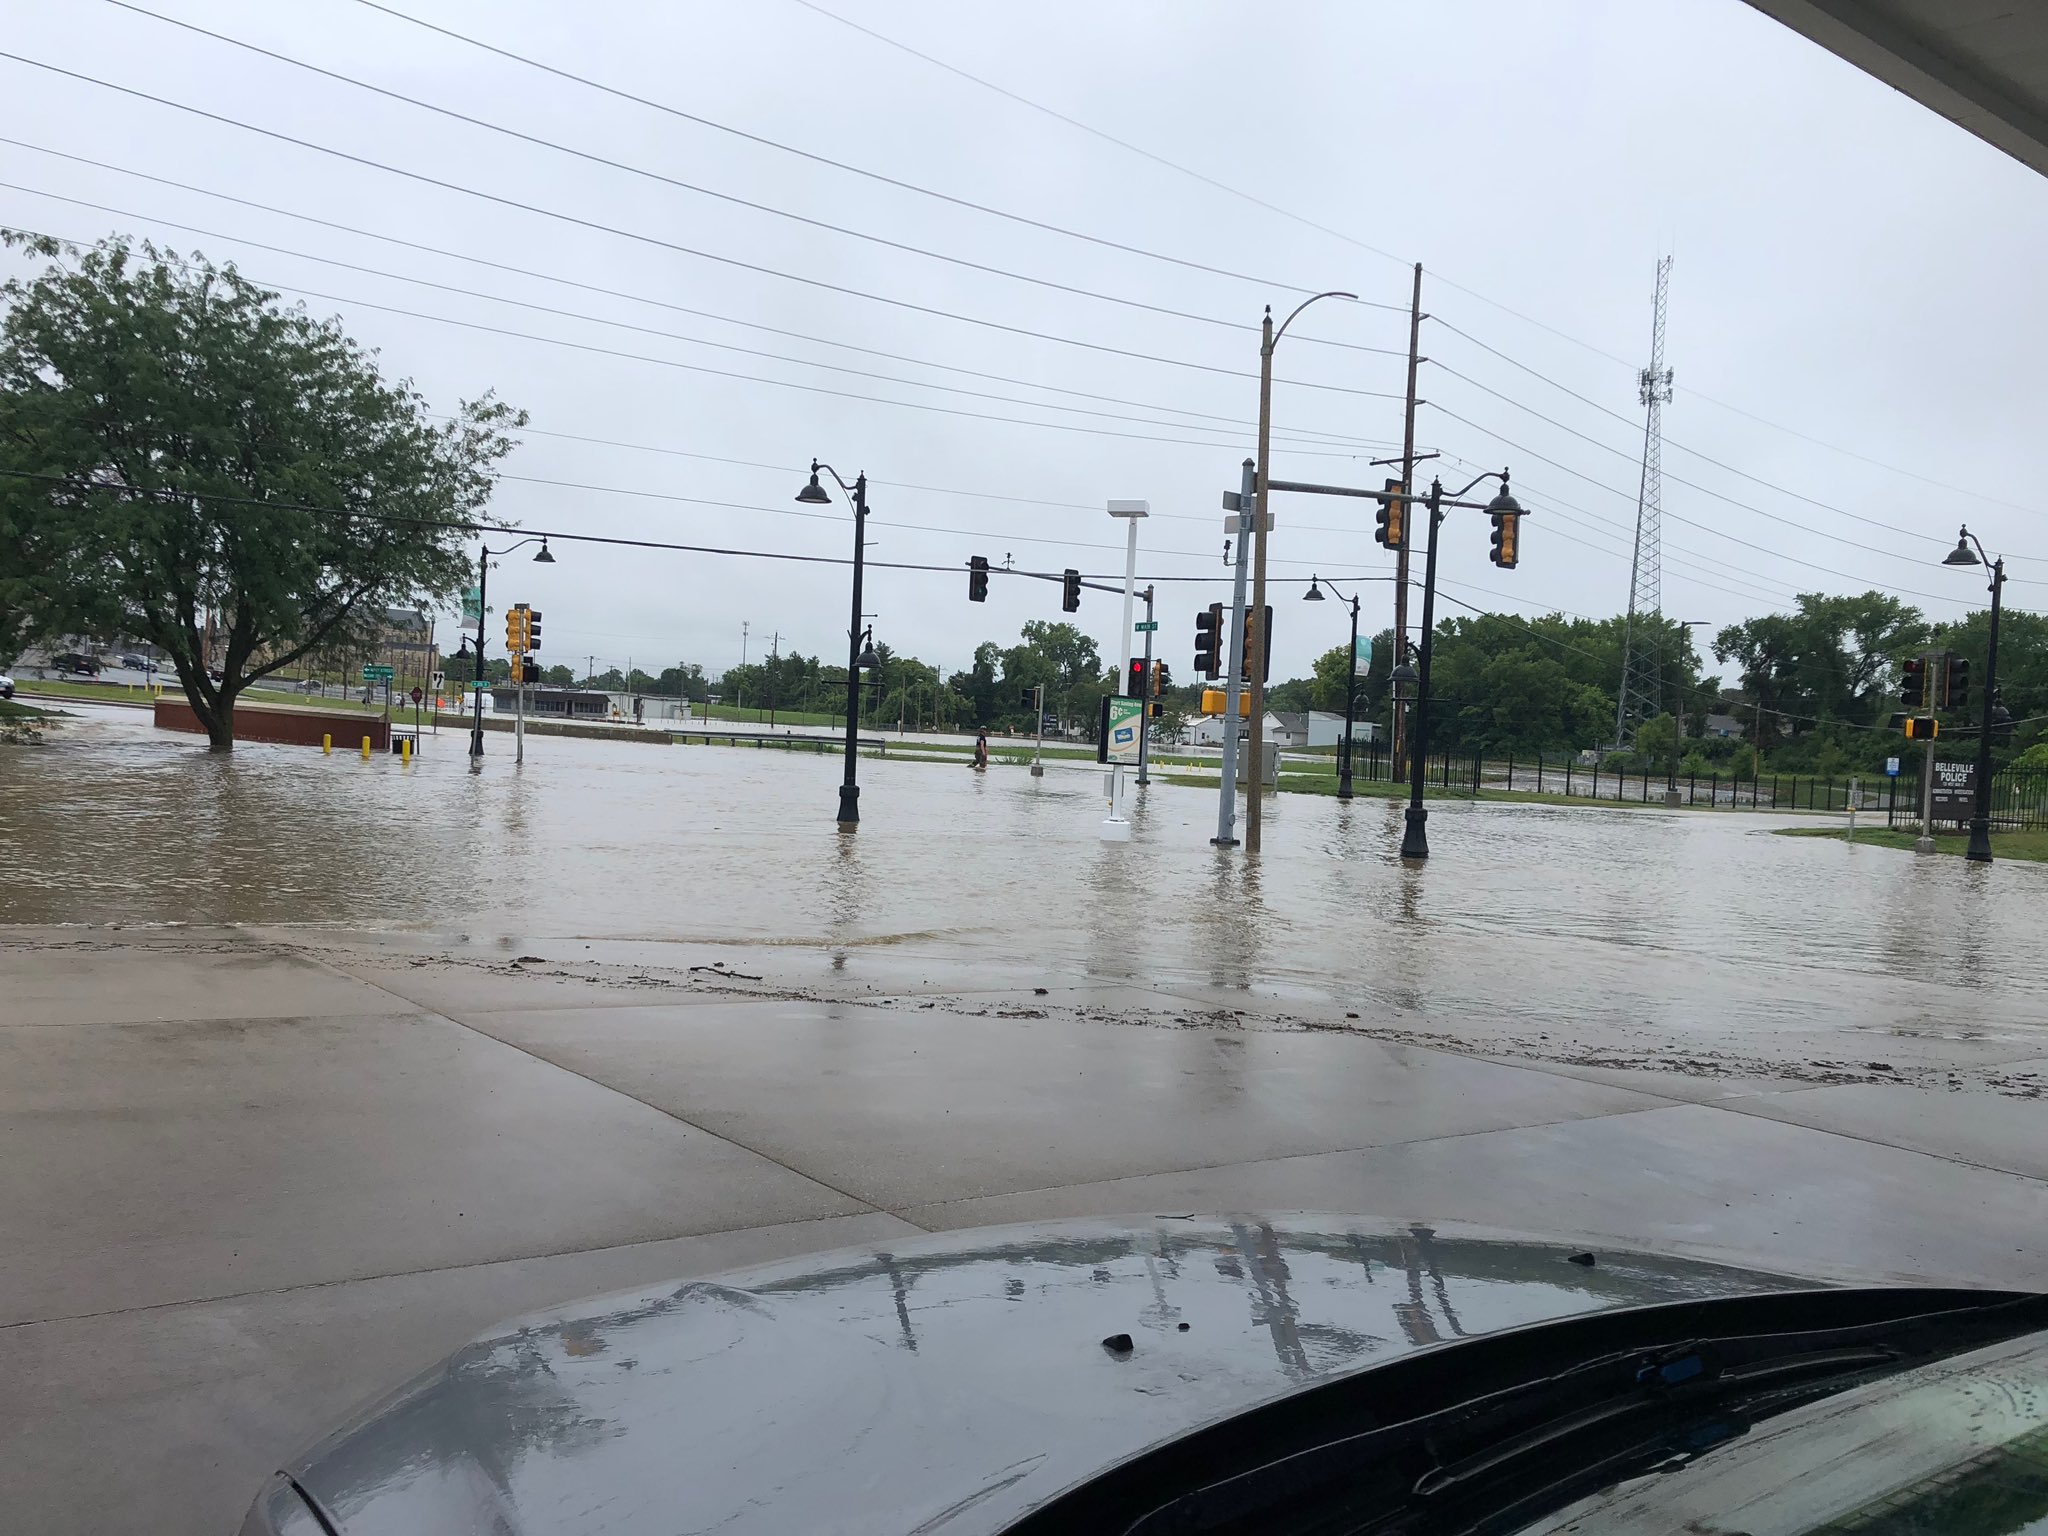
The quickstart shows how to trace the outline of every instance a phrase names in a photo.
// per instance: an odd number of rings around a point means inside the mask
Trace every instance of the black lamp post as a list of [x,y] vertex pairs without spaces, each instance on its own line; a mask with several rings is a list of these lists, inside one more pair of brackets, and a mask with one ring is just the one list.
[[[1423,802],[1428,741],[1431,673],[1433,654],[1433,614],[1439,527],[1446,507],[1471,507],[1497,517],[1524,515],[1524,510],[1510,493],[1508,470],[1480,474],[1452,497],[1445,497],[1440,480],[1434,478],[1427,502],[1428,534],[1415,710],[1410,765],[1410,802],[1407,808],[1400,856],[1405,859],[1426,859],[1429,855],[1426,833],[1427,812]],[[1461,498],[1488,478],[1501,481],[1501,491],[1488,503],[1467,502]]]
[[[480,545],[477,633],[475,638],[473,663],[474,705],[473,726],[469,756],[473,759],[483,757],[482,686],[484,679],[484,644],[488,564],[491,558],[508,554],[537,540],[528,537],[498,551],[492,551]],[[542,547],[533,558],[535,563],[556,563],[547,544],[547,535],[536,538]],[[468,654],[469,643],[466,637],[457,657]]]
[[831,473],[851,502],[854,513],[854,545],[846,709],[845,757],[837,820],[845,828],[859,823],[857,771],[857,756],[861,669],[879,665],[871,646],[871,629],[864,634],[861,621],[865,539],[864,523],[867,512],[865,475],[863,471],[850,486],[833,468],[813,460],[809,482],[796,496],[798,503],[830,505],[830,496],[819,480],[820,471]]
[[2002,587],[2005,579],[2002,557],[1994,562],[1986,555],[1981,544],[1964,526],[1960,531],[1958,545],[1944,559],[1945,566],[1989,565],[1991,598],[1988,641],[1974,788],[1974,801],[1965,859],[1989,864],[1993,857],[1989,839],[1991,795],[1991,753],[1995,698],[1997,690],[1996,671]]
[[[1359,597],[1355,594],[1348,599],[1350,611],[1350,648],[1347,655],[1345,722],[1338,763],[1337,799],[1346,800],[1353,798],[1353,772],[1352,768],[1355,700],[1357,682],[1356,671],[1357,644],[1360,603]],[[1304,601],[1323,601],[1323,595],[1319,587],[1319,577],[1312,574],[1311,586],[1304,595]],[[1336,593],[1340,600],[1344,600],[1342,593]]]

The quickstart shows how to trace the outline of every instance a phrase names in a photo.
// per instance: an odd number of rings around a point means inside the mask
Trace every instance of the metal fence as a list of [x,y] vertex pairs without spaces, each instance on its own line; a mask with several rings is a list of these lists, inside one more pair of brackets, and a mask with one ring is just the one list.
[[[1904,757],[1898,777],[1881,774],[1838,776],[1785,774],[1673,773],[1668,769],[1618,770],[1570,756],[1496,760],[1444,754],[1431,757],[1425,781],[1434,788],[1512,793],[1614,803],[1788,811],[1842,812],[1848,810],[1853,787],[1858,810],[1885,814],[1888,826],[1918,826],[1920,760]],[[2048,771],[2007,769],[1993,775],[1992,824],[2003,830],[2048,829]],[[1389,754],[1382,744],[1361,744],[1352,759],[1355,779],[1385,782],[1393,777]],[[1945,814],[1938,824],[1947,825],[1968,818]]]

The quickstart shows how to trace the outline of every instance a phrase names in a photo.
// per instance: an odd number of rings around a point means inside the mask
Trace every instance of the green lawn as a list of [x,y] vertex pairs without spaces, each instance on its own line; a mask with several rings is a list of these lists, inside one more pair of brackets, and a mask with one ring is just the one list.
[[[693,719],[708,719],[747,723],[799,726],[843,727],[844,717],[833,713],[784,709],[768,710],[721,703],[712,706],[697,701],[690,706]],[[878,731],[884,728],[879,724],[871,722],[863,725],[863,731]]]
[[[1994,859],[2007,858],[2034,861],[2048,861],[2048,831],[1994,831],[1991,840]],[[1855,842],[1911,851],[1917,842],[1917,831],[1858,825]],[[1847,827],[1845,821],[1838,826],[1780,829],[1779,835],[1802,837],[1828,837],[1846,840]],[[1937,853],[1961,855],[1967,847],[1967,833],[1943,831],[1934,835]]]
[[[152,691],[143,685],[110,684],[69,680],[17,679],[17,686],[20,692],[94,702],[139,704],[151,701]],[[303,706],[321,709],[381,714],[382,703],[370,705],[357,698],[311,696],[290,690],[275,690],[258,686],[252,687],[241,696],[240,702],[261,706]],[[411,708],[410,700],[393,699],[394,714]],[[175,681],[162,690],[173,697],[183,696]]]
[[0,700],[0,721],[11,720],[37,720],[57,718],[62,715],[63,711],[51,711],[12,701]]

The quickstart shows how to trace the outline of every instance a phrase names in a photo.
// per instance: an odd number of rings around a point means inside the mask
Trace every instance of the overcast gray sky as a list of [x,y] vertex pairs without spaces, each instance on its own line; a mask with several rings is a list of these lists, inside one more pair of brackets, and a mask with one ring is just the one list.
[[[952,671],[1032,617],[1061,618],[1056,585],[998,578],[985,607],[966,602],[966,558],[1122,574],[1108,498],[1149,498],[1140,569],[1163,583],[1161,651],[1185,676],[1195,608],[1226,596],[1221,499],[1254,441],[1258,315],[1314,289],[1347,287],[1381,308],[1325,302],[1303,317],[1278,352],[1275,475],[1376,486],[1400,437],[1409,261],[1425,263],[1421,440],[1459,476],[1508,465],[1531,518],[1519,570],[1495,570],[1476,513],[1443,530],[1442,593],[1493,610],[1611,615],[1626,606],[1654,260],[1671,251],[1664,611],[1723,624],[1813,591],[1894,590],[1939,619],[1983,604],[1982,581],[1938,565],[1962,519],[2013,563],[2012,602],[2042,607],[2048,552],[2037,514],[2048,182],[1734,0],[1031,4],[390,0],[390,8],[746,133],[1043,223],[1240,275],[1215,275],[1022,224],[817,163],[484,52],[353,0],[138,0],[153,11],[496,125],[473,126],[99,0],[68,0],[11,12],[8,51],[482,194],[448,189],[9,60],[0,60],[0,134],[121,170],[0,143],[0,222],[86,240],[118,228],[222,259],[345,323],[440,404],[493,389],[533,415],[495,509],[530,526],[845,557],[851,519],[793,503],[810,455],[872,478],[872,559],[953,568],[869,573],[877,637]],[[492,595],[544,610],[546,661],[726,666],[769,645],[843,656],[848,572],[841,566],[567,546],[551,569],[506,562]],[[1363,590],[1368,628],[1390,621],[1392,558],[1373,543],[1368,503],[1282,496],[1272,542],[1277,680],[1344,638],[1342,610],[1296,601],[1311,570]],[[1077,619],[1114,657],[1119,604],[1090,592]],[[360,235],[122,174],[140,172],[351,227]],[[941,67],[948,64],[1097,130],[1096,135]]]

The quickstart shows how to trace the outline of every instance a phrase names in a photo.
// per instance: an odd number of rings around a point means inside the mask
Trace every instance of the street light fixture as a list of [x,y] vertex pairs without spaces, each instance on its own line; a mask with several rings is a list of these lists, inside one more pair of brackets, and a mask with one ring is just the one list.
[[1989,566],[1991,599],[1987,651],[1974,788],[1974,800],[1965,858],[1972,862],[1990,863],[1993,857],[1990,845],[1991,749],[1995,699],[1997,691],[1996,672],[2002,589],[2005,579],[2003,559],[1991,560],[1978,540],[1963,525],[1957,545],[1943,560],[1944,566]]
[[[1350,646],[1347,657],[1344,735],[1340,746],[1337,799],[1347,801],[1353,797],[1353,776],[1352,772],[1358,631],[1360,600],[1355,593],[1348,599],[1350,612]],[[1311,586],[1304,595],[1304,601],[1324,601],[1319,584],[1319,576],[1312,574]],[[1332,585],[1331,590],[1342,601],[1344,596]]]
[[[1269,305],[1263,319],[1257,457],[1257,474],[1253,529],[1253,591],[1249,613],[1262,616],[1254,627],[1250,666],[1250,752],[1255,784],[1248,796],[1244,846],[1248,855],[1260,852],[1262,837],[1264,679],[1270,642],[1263,619],[1266,609],[1266,589],[1271,435],[1272,358],[1278,343],[1294,320],[1309,306],[1324,298],[1357,299],[1354,293],[1333,290],[1317,293],[1301,301],[1276,330]],[[1235,616],[1241,626],[1247,616],[1242,610]]]
[[839,793],[838,823],[846,829],[859,823],[857,761],[861,669],[880,665],[871,645],[871,629],[864,634],[861,623],[865,541],[866,481],[863,471],[850,486],[834,468],[813,459],[808,482],[794,498],[799,504],[828,505],[832,499],[820,480],[820,472],[829,473],[849,499],[854,512],[854,540],[843,778]]
[[[533,563],[556,564],[549,548],[546,534],[520,540],[500,550],[493,551],[480,544],[477,631],[474,644],[472,676],[474,699],[473,725],[469,756],[478,764],[483,755],[482,686],[484,679],[484,626],[487,609],[487,577],[490,559],[508,554],[537,541],[542,546],[533,558]],[[469,643],[466,636],[457,657],[469,654]]]
[[[1453,496],[1445,497],[1440,479],[1433,479],[1427,502],[1428,526],[1422,618],[1410,763],[1410,802],[1406,810],[1400,856],[1405,859],[1426,859],[1429,855],[1426,833],[1427,810],[1424,805],[1424,785],[1428,740],[1430,688],[1433,653],[1433,621],[1438,535],[1445,507],[1462,507],[1480,510],[1493,517],[1522,517],[1526,512],[1511,494],[1508,470],[1480,474]],[[1499,479],[1501,488],[1491,501],[1483,504],[1462,499],[1473,489],[1487,479]]]

